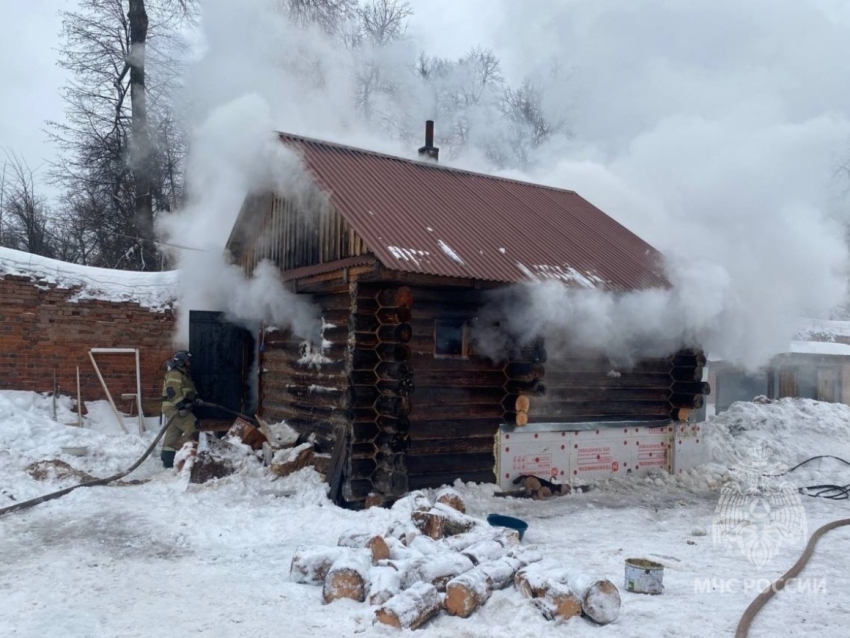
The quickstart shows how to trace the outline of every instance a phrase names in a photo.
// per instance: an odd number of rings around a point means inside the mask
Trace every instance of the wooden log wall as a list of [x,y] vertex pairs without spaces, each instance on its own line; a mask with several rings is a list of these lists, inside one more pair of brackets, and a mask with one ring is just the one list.
[[449,319],[470,321],[475,318],[483,302],[479,291],[417,287],[412,290],[415,302],[411,324],[413,333],[410,345],[415,387],[410,415],[410,447],[407,457],[410,489],[447,485],[459,478],[464,481],[494,482],[494,437],[503,418],[506,378],[503,363],[495,363],[471,350],[466,357],[450,356],[435,356],[435,321]]
[[393,500],[405,494],[409,488],[405,456],[409,443],[411,396],[414,388],[410,343],[412,335],[410,320],[414,297],[409,288],[395,284],[370,284],[356,283],[351,286],[351,312],[348,323],[348,341],[350,348],[348,368],[348,413],[351,424],[350,447],[342,489],[343,497],[348,502],[362,502],[373,491],[387,500]]
[[[546,351],[538,351],[537,356],[529,355],[527,361],[513,362],[508,366],[509,388],[528,398],[520,400],[512,395],[507,401],[514,404],[513,422],[521,425],[521,419],[531,423],[624,419],[666,419],[683,420],[687,418],[689,411],[701,407],[710,389],[709,384],[701,381],[706,358],[702,351],[684,350],[666,358],[641,360],[632,367],[614,367],[607,358],[567,357],[547,360]],[[527,412],[525,416],[515,408],[524,401]]]
[[347,412],[348,402],[346,369],[348,356],[348,319],[351,300],[347,290],[343,292],[315,295],[312,300],[321,310],[322,325],[317,327],[317,340],[309,345],[286,330],[265,331],[261,336],[260,363],[260,398],[261,414],[266,421],[273,422],[284,420],[301,434],[315,434],[318,452],[331,452],[338,428],[348,428]]

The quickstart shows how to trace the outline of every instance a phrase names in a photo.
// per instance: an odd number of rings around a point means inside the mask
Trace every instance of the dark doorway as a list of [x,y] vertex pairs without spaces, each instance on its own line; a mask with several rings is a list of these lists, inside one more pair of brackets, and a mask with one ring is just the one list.
[[[224,313],[204,311],[190,311],[190,327],[189,348],[192,355],[192,376],[200,396],[203,400],[215,403],[237,412],[252,414],[252,395],[250,389],[250,372],[254,355],[254,339],[248,330],[225,321]],[[201,421],[233,421],[236,417],[221,410],[203,406],[194,411]]]

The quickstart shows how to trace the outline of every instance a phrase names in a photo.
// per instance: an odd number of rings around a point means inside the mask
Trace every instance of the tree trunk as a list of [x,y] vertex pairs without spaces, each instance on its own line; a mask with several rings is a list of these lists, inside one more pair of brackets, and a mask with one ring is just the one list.
[[148,16],[146,12],[144,0],[129,0],[128,18],[130,34],[130,50],[129,54],[132,134],[130,166],[133,171],[135,185],[135,224],[140,242],[144,270],[157,270],[156,255],[157,251],[154,243],[153,210],[152,192],[154,187],[150,133],[148,124],[145,73],[146,42],[148,31]]

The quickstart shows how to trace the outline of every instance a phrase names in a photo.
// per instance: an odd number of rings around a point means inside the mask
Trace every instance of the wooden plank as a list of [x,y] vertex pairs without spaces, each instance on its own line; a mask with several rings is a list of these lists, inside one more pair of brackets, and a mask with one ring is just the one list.
[[328,476],[329,489],[328,496],[332,502],[338,505],[342,505],[342,498],[341,489],[348,445],[348,428],[344,427],[337,427],[333,450],[330,462],[327,476]]

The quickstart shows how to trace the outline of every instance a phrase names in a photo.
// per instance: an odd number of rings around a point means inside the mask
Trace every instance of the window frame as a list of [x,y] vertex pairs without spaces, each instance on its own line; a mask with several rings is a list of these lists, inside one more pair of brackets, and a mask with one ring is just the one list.
[[[433,350],[433,354],[434,358],[449,359],[468,359],[471,353],[470,340],[470,325],[468,320],[462,318],[452,317],[443,317],[434,319],[433,336],[434,343]],[[459,324],[461,329],[461,349],[460,353],[442,353],[438,352],[439,336],[439,327],[441,323],[444,324]]]

